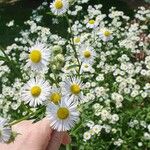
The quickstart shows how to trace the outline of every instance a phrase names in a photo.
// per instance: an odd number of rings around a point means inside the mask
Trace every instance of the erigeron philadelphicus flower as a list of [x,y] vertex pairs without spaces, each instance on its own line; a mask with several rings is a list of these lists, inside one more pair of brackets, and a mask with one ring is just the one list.
[[85,132],[83,136],[84,140],[86,141],[90,139],[91,137],[91,136],[90,132]]
[[66,98],[65,98],[63,99],[62,99],[59,105],[55,105],[54,103],[50,103],[47,108],[47,116],[50,121],[50,125],[54,130],[61,131],[66,131],[70,130],[79,119],[79,112],[77,110],[77,105]]
[[22,100],[26,103],[30,103],[28,104],[32,107],[35,107],[42,104],[47,100],[50,93],[50,86],[48,82],[41,78],[36,77],[36,78],[31,79],[25,84],[21,90],[21,96]]
[[89,20],[86,26],[88,27],[86,28],[96,28],[98,26],[98,22],[96,20],[90,19],[92,20]]
[[80,71],[80,73],[85,72],[91,72],[93,69],[91,65],[87,63],[82,63]]
[[0,117],[0,143],[4,143],[9,142],[9,141],[11,137],[12,132],[11,129],[8,124],[6,119]]
[[74,102],[78,102],[78,101],[82,100],[83,96],[83,91],[82,93],[83,85],[80,79],[74,77],[72,78],[67,78],[64,82],[63,80],[62,87],[62,92],[64,96],[68,97],[74,101]]
[[59,88],[53,87],[52,87],[50,91],[50,94],[48,102],[52,102],[57,105],[58,104],[59,104],[62,98],[61,90]]
[[76,37],[74,37],[74,42],[77,46],[78,43],[78,46],[81,42],[81,38],[78,36]]
[[93,128],[92,127],[93,131],[97,134],[101,131],[102,127],[103,126],[97,125],[96,124]]
[[92,47],[87,46],[83,46],[83,48],[82,46],[80,50],[79,48],[79,55],[80,59],[82,62],[92,64],[94,60],[95,56],[96,58],[96,53]]
[[30,48],[29,57],[29,59],[27,61],[26,67],[31,67],[31,70],[39,72],[45,70],[47,70],[47,66],[49,62],[50,52],[51,51],[47,49],[43,44],[37,43],[32,47]]
[[69,78],[63,81],[62,86],[62,92],[64,96],[69,97],[74,101],[76,102],[77,101],[82,99],[83,97],[82,88],[83,90],[83,85],[80,79],[78,79],[74,77],[75,78]]
[[98,34],[101,39],[105,42],[112,40],[113,36],[112,38],[112,34],[110,30],[105,28],[103,28],[103,30],[102,28]]
[[68,8],[69,8],[69,4],[68,0],[55,0],[51,3],[50,7],[53,14],[54,13],[56,15],[61,15],[67,12]]

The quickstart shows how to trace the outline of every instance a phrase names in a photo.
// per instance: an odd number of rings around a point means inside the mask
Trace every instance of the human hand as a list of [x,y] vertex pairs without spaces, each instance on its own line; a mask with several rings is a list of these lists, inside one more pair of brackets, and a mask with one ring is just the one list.
[[49,124],[49,120],[47,120],[46,118],[36,123],[32,123],[32,121],[23,121],[17,124],[12,127],[13,131],[19,133],[16,138],[14,142],[15,143],[7,144],[0,144],[0,150],[58,150],[61,144],[66,144],[70,143],[71,140],[69,136],[66,132],[58,132],[51,130]]

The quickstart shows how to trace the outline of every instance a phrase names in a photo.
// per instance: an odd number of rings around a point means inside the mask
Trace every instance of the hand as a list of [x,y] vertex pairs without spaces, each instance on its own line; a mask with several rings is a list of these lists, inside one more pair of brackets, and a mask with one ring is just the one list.
[[57,150],[60,148],[61,142],[62,144],[66,144],[70,143],[71,140],[69,136],[66,132],[58,132],[51,130],[49,125],[49,121],[46,118],[34,124],[33,125],[32,121],[23,121],[17,124],[12,127],[13,131],[19,133],[16,138],[14,142],[15,143],[7,144],[0,144],[0,150]]

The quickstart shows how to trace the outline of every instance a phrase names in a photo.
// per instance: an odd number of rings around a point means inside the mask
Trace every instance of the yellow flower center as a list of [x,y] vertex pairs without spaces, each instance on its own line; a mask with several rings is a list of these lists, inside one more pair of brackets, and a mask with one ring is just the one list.
[[72,84],[70,90],[71,88],[71,92],[76,95],[80,93],[81,90],[79,85],[77,84]]
[[68,109],[64,107],[60,107],[57,112],[57,115],[59,119],[67,119],[69,115],[69,110]]
[[108,31],[106,31],[105,30],[104,35],[108,37],[109,36],[112,34]]
[[74,42],[77,43],[81,42],[80,41],[80,38],[78,37],[76,38],[74,38]]
[[91,57],[91,52],[89,50],[85,50],[83,53],[85,58],[87,58]]
[[58,104],[60,102],[61,98],[61,94],[57,92],[53,93],[52,93],[50,97],[50,99],[53,103]]
[[35,86],[31,88],[31,93],[34,97],[38,97],[41,93],[41,88],[39,86]]
[[31,61],[35,63],[39,63],[41,60],[41,52],[38,50],[34,50],[29,54],[29,59],[30,57]]
[[56,9],[61,9],[63,7],[63,3],[62,0],[55,0],[55,4],[54,4]]
[[89,20],[89,24],[93,24],[92,25],[96,22],[93,20]]

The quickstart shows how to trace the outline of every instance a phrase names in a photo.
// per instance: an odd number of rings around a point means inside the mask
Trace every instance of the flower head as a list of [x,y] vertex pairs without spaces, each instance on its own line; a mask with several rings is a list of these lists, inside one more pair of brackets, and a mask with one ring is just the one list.
[[81,80],[76,78],[70,78],[66,79],[64,82],[63,80],[62,88],[62,92],[64,96],[69,97],[74,100],[76,100],[74,101],[82,99],[83,95],[82,90],[83,86]]
[[47,69],[48,61],[49,63],[50,51],[46,48],[45,47],[43,44],[36,43],[38,44],[35,44],[32,48],[31,46],[30,50],[26,66],[31,68],[31,70],[39,72]]
[[54,13],[56,15],[61,15],[65,13],[67,12],[65,11],[67,11],[69,7],[69,3],[68,0],[54,0],[53,4],[52,2],[50,6],[52,13]]
[[50,87],[48,82],[40,78],[36,77],[34,80],[34,78],[28,81],[21,90],[21,94],[22,100],[26,103],[30,103],[28,104],[32,107],[35,107],[41,104],[46,101],[49,95]]
[[112,34],[110,30],[105,28],[101,29],[99,33],[98,33],[100,38],[105,42],[112,40],[113,36],[112,38]]
[[50,103],[47,108],[47,117],[49,118],[50,122],[50,126],[54,129],[58,131],[65,131],[69,130],[74,126],[75,122],[77,122],[79,118],[79,112],[77,110],[77,106],[73,103],[65,98],[65,99],[62,100],[59,105],[55,105],[54,103]]
[[98,22],[92,19],[90,20],[89,20],[86,26],[89,28],[96,28],[98,26]]
[[82,62],[85,63],[89,63],[89,64],[93,63],[95,56],[96,58],[96,53],[92,47],[88,46],[84,46],[80,48],[82,49],[79,50],[80,55],[79,53],[80,56],[79,56]]
[[0,143],[2,143],[9,142],[11,135],[12,132],[10,127],[9,127],[6,119],[0,117]]

